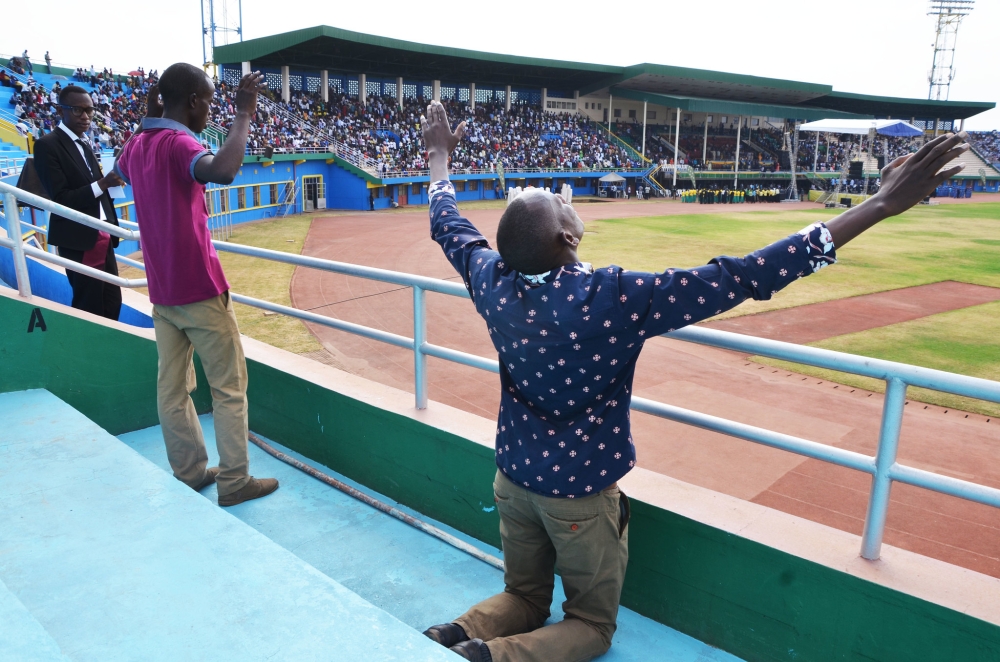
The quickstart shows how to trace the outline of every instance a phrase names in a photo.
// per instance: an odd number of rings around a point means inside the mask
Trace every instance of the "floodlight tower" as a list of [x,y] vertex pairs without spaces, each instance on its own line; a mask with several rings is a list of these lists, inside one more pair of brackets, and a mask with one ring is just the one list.
[[929,77],[929,100],[948,100],[950,85],[955,75],[954,62],[958,29],[962,19],[972,11],[975,0],[931,0],[929,16],[937,16],[937,22],[932,67]]
[[230,43],[230,34],[235,32],[241,42],[243,37],[242,24],[242,0],[236,0],[236,11],[230,16],[229,0],[201,0],[202,37],[203,49],[203,67],[207,73],[211,67],[213,76],[217,76],[217,64],[214,60],[214,52],[217,42],[217,32],[221,43],[226,44]]

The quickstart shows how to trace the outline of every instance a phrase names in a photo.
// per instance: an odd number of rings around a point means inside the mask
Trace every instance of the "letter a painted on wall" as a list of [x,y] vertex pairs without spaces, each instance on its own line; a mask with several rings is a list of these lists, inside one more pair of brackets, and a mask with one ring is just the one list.
[[28,333],[32,333],[37,328],[44,333],[47,329],[46,324],[42,315],[41,309],[36,307],[31,314],[27,331]]

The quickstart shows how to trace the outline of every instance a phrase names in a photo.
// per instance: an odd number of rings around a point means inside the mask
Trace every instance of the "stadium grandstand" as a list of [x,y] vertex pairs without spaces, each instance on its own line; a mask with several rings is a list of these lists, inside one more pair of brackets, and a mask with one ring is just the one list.
[[[650,195],[674,195],[691,188],[760,186],[788,188],[794,176],[799,190],[842,188],[861,192],[863,177],[848,176],[848,162],[859,162],[870,190],[877,186],[878,165],[915,149],[926,137],[961,128],[965,119],[995,106],[988,102],[933,101],[860,95],[836,91],[826,85],[652,64],[622,67],[520,57],[425,45],[322,26],[216,47],[217,95],[203,140],[210,146],[220,144],[234,113],[232,91],[243,74],[252,69],[264,72],[273,97],[260,105],[248,144],[247,171],[218,198],[214,211],[237,222],[279,212],[282,207],[301,211],[327,207],[362,209],[426,203],[427,169],[418,144],[419,116],[429,99],[441,100],[453,118],[468,121],[468,136],[453,158],[461,199],[492,199],[511,186],[572,186],[577,194],[603,195],[600,178],[615,173],[624,177],[623,191],[650,189]],[[110,157],[137,128],[155,73],[137,69],[128,75],[82,67],[51,74],[31,73],[13,56],[0,79],[0,117],[7,129],[6,171],[13,172],[29,150],[29,141],[56,126],[55,95],[70,80],[90,90],[99,112],[91,140]],[[903,118],[925,131],[924,137],[866,139],[834,134],[797,135],[796,124],[814,119]],[[976,138],[964,171],[951,187],[991,191],[1000,186],[995,133]],[[457,70],[468,80],[453,80]]]

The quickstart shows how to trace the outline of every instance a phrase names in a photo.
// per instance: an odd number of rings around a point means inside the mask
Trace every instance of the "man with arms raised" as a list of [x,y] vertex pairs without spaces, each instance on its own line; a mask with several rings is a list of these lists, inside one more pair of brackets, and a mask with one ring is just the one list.
[[[495,491],[505,563],[505,591],[474,606],[454,621],[430,627],[424,634],[468,659],[481,662],[581,662],[605,653],[611,645],[628,558],[628,500],[616,484],[636,463],[629,416],[634,369],[645,340],[716,315],[750,298],[764,301],[794,281],[835,262],[835,250],[883,219],[907,210],[962,167],[942,168],[968,148],[963,135],[939,137],[912,156],[899,158],[882,171],[883,189],[867,202],[825,223],[817,223],[742,258],[721,256],[696,269],[668,269],[660,273],[642,273],[611,266],[595,270],[576,255],[585,227],[573,209],[558,196],[530,188],[508,205],[498,225],[497,252],[459,211],[448,175],[448,157],[464,134],[464,122],[453,133],[443,107],[434,101],[421,121],[431,171],[430,200],[431,234],[461,277],[487,327],[500,359],[501,404],[497,426]],[[565,589],[564,620],[547,626],[557,567]]]
[[[158,357],[157,405],[168,456],[175,477],[198,491],[216,481],[219,506],[231,506],[272,493],[279,485],[274,478],[257,479],[249,475],[246,364],[228,285],[207,226],[205,183],[231,184],[241,167],[250,123],[259,92],[266,85],[260,72],[244,75],[235,94],[236,115],[226,140],[216,156],[202,147],[195,135],[206,127],[215,90],[210,78],[197,67],[182,63],[170,65],[149,92],[147,115],[138,134],[124,146],[115,168],[133,188],[154,321]],[[190,394],[195,385],[192,355],[196,349],[212,391],[214,424],[221,466],[208,468],[203,435]]]

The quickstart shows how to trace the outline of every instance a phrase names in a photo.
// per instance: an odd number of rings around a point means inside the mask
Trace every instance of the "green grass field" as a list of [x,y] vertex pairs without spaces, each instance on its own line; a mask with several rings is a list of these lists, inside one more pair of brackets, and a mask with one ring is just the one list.
[[[881,224],[839,251],[839,264],[794,284],[768,302],[748,302],[721,317],[731,317],[946,280],[1000,287],[1000,202],[922,206]],[[718,254],[742,255],[814,222],[830,218],[838,212],[819,208],[812,212],[767,210],[762,211],[600,220],[587,224],[587,233],[581,245],[581,258],[599,265],[613,263],[632,269],[653,271],[701,265]],[[816,346],[987,378],[1000,381],[1000,302],[965,309],[818,342]],[[289,306],[292,266],[226,253],[219,254],[233,291]],[[237,314],[242,333],[286,350],[302,354],[322,348],[300,321],[237,304]],[[235,227],[232,242],[300,254],[312,217],[298,215],[278,221],[265,221]],[[914,389],[911,398],[1000,417],[1000,406]],[[882,382],[829,371],[761,359],[769,364],[861,388],[882,391]],[[462,206],[502,209],[502,200]],[[137,270],[123,269],[125,276],[142,277]]]
[[[959,204],[919,207],[879,225],[839,251],[839,263],[785,289],[769,302],[747,302],[721,317],[731,317],[946,280],[954,280],[1000,288],[1000,202],[977,204]],[[596,264],[616,263],[639,270],[661,270],[669,266],[695,266],[718,254],[741,255],[817,220],[832,218],[836,211],[819,209],[808,212],[763,212],[607,220],[590,223],[580,256]],[[817,342],[814,346],[996,380],[1000,380],[1000,305],[995,302]],[[1000,405],[911,388],[911,399],[1000,417]],[[881,381],[760,358],[760,362],[881,393],[885,387]]]

